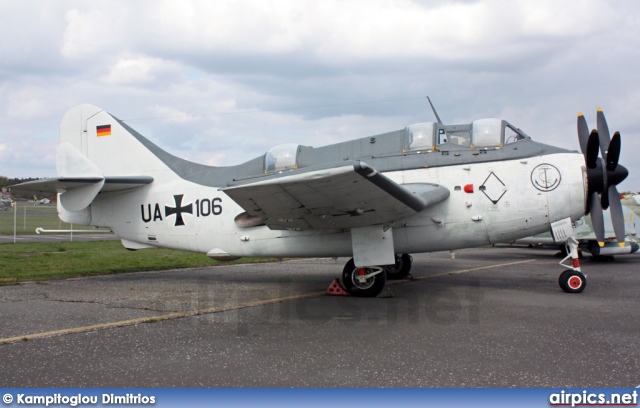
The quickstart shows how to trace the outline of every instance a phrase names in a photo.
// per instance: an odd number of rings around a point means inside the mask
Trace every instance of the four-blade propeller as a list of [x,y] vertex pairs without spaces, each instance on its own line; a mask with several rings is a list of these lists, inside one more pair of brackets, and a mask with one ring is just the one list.
[[[620,132],[615,132],[611,138],[603,111],[598,107],[597,116],[597,130],[589,131],[586,121],[582,113],[578,113],[577,127],[580,146],[585,159],[587,170],[588,188],[587,207],[586,214],[590,214],[596,238],[600,245],[604,244],[605,234],[604,221],[602,211],[610,207],[611,218],[616,238],[619,243],[624,243],[625,237],[624,219],[620,197],[616,186],[628,176],[628,170],[618,163],[621,149]],[[603,158],[597,157],[599,152]]]

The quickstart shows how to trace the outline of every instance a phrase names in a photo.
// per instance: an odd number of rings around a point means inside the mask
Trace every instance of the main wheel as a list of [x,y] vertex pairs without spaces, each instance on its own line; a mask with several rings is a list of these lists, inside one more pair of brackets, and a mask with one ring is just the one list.
[[386,275],[387,279],[394,280],[400,280],[405,278],[409,273],[411,269],[412,263],[412,257],[406,253],[401,255],[396,255],[395,260],[395,265],[385,266]]
[[559,285],[565,292],[570,293],[580,293],[585,289],[586,285],[586,277],[581,272],[566,270],[559,275]]
[[386,275],[382,267],[372,267],[356,268],[353,259],[350,259],[344,267],[342,278],[343,284],[346,289],[351,295],[359,297],[374,297],[381,293],[386,283]]

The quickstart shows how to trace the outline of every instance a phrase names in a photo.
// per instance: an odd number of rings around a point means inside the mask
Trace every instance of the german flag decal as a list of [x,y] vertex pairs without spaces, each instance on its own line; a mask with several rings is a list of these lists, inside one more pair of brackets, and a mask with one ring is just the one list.
[[96,127],[97,136],[99,137],[104,136],[110,136],[111,134],[111,125],[102,125]]

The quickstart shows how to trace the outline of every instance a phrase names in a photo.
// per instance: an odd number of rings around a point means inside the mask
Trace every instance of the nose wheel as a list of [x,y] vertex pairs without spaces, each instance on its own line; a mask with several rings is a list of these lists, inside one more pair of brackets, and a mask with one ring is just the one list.
[[386,283],[386,276],[385,269],[378,266],[360,267],[356,267],[353,259],[350,259],[344,267],[342,277],[342,281],[345,288],[351,295],[359,297],[375,297],[381,293]]
[[[568,254],[559,264],[567,269],[560,274],[558,282],[560,287],[567,293],[580,293],[586,288],[586,276],[581,272],[578,253],[578,242],[571,236],[566,242],[566,253]],[[571,259],[571,264],[565,264],[564,262]]]
[[586,286],[586,277],[582,273],[578,271],[567,270],[562,272],[559,278],[559,285],[565,292],[570,293],[579,293],[583,291]]

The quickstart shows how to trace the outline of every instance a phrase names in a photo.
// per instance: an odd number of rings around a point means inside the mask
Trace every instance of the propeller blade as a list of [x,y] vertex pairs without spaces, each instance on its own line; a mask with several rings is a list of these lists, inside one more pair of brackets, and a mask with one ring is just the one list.
[[615,185],[608,188],[608,193],[610,204],[610,210],[611,218],[617,241],[620,243],[625,241],[625,224],[621,201],[620,196]]
[[597,130],[592,130],[588,138],[586,153],[585,158],[587,167],[592,169],[596,167],[597,163],[599,144],[599,139]]
[[579,140],[581,151],[586,158],[587,152],[587,145],[589,137],[589,133],[588,126],[582,112],[579,111],[577,121],[577,128]]
[[610,134],[606,120],[603,112],[601,108],[597,108],[597,127],[600,141],[600,145],[601,155],[603,160],[607,161],[607,152],[609,148],[610,138]]
[[609,195],[607,191],[603,191],[601,195],[601,206],[603,210],[604,210],[608,209],[610,204]]
[[[621,138],[619,132],[615,132],[612,139],[602,108],[597,108],[597,130],[592,130],[589,134],[587,123],[582,113],[578,113],[577,126],[578,136],[581,150],[584,156],[587,169],[587,178],[588,186],[586,214],[590,215],[595,236],[600,246],[604,245],[605,234],[603,209],[611,208],[610,212],[614,230],[619,243],[624,243],[625,235],[625,225],[621,202],[616,186],[628,176],[628,171],[624,166],[619,164],[621,149]],[[602,160],[598,157],[601,153]]]
[[613,136],[609,145],[606,161],[606,169],[610,171],[614,171],[618,164],[621,148],[621,142],[620,133],[616,131]]
[[604,222],[602,210],[599,199],[598,195],[595,191],[590,198],[589,209],[596,240],[600,243],[604,242],[605,233],[604,232]]

